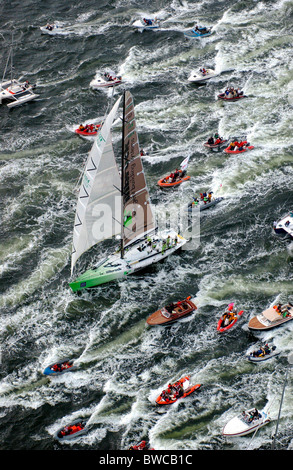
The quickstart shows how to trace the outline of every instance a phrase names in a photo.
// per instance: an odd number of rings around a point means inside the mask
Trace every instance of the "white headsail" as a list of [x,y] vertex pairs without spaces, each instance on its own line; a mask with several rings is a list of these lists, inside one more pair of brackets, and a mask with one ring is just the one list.
[[120,221],[121,215],[121,181],[114,154],[112,143],[111,128],[120,104],[121,96],[116,102],[106,119],[93,145],[88,157],[79,192],[74,225],[73,238],[73,246],[71,268],[72,272],[78,258],[91,247],[105,239],[120,233],[121,229]]

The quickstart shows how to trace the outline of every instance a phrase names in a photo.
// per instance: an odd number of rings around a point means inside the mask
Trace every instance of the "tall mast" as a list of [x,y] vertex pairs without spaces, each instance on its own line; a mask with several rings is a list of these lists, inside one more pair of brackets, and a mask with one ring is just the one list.
[[124,129],[125,127],[125,91],[124,89],[123,100],[123,109],[122,130],[122,148],[121,169],[121,251],[121,258],[124,258],[124,203],[123,199],[124,191],[124,161],[125,145],[124,141],[125,133]]

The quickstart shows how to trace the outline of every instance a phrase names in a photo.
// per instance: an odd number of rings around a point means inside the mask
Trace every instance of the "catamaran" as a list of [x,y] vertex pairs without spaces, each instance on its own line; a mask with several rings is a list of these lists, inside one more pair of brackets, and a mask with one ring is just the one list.
[[[34,99],[40,95],[35,94],[34,91],[35,85],[31,85],[28,81],[22,82],[13,78],[13,45],[12,45],[9,53],[4,71],[2,80],[0,83],[0,104],[7,104],[8,108],[16,107]],[[9,63],[10,60],[11,75],[10,79],[6,80],[4,79]]]
[[123,278],[160,261],[181,248],[186,244],[187,240],[173,229],[159,230],[156,226],[141,158],[135,118],[133,97],[129,91],[125,91],[123,97],[122,148],[121,172],[119,172],[114,153],[111,130],[122,97],[118,98],[112,109],[107,116],[94,142],[86,163],[77,203],[73,234],[73,247],[71,269],[72,274],[77,261],[81,255],[99,242],[120,235],[120,246],[115,253],[102,259],[94,266],[68,284],[74,292],[95,287],[99,285]]

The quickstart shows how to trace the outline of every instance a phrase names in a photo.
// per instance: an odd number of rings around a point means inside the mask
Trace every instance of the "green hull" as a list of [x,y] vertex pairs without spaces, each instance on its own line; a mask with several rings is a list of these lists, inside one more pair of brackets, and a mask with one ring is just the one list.
[[69,285],[73,292],[77,292],[86,289],[92,288],[121,278],[128,274],[128,272],[119,270],[114,271],[110,272],[105,272],[104,270],[96,269],[90,269],[81,275],[72,282]]

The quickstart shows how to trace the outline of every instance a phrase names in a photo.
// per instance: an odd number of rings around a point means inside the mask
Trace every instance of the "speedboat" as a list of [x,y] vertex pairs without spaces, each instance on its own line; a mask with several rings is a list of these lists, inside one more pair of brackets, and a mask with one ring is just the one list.
[[246,411],[230,420],[225,426],[222,432],[223,436],[230,437],[243,436],[255,431],[260,428],[264,426],[270,422],[268,415],[264,410],[259,411],[255,408]]
[[182,378],[178,381],[173,384],[169,384],[167,389],[162,391],[158,398],[156,400],[157,405],[167,405],[175,403],[178,399],[186,397],[192,393],[196,390],[200,388],[201,384],[190,385],[189,380],[190,382],[190,375]]
[[189,31],[184,33],[184,36],[188,38],[198,38],[210,36],[212,33],[212,28],[198,26],[194,26],[196,27],[194,28]]
[[57,440],[61,442],[61,441],[70,440],[85,433],[86,433],[87,429],[86,428],[86,421],[81,419],[77,419],[71,423],[65,426],[64,426],[57,431],[54,436]]
[[200,68],[201,69],[192,71],[188,79],[188,81],[192,82],[193,83],[203,83],[208,80],[218,75],[214,70],[210,69]]
[[266,344],[264,346],[257,349],[251,352],[247,355],[247,357],[250,362],[257,363],[265,361],[280,354],[280,352],[276,347],[276,346],[269,347],[269,346],[270,345]]
[[151,326],[158,325],[168,325],[178,320],[184,316],[189,315],[197,309],[196,305],[191,301],[191,297],[187,297],[185,300],[179,301],[166,306],[155,312],[147,318],[146,322]]
[[234,307],[234,303],[230,303],[228,307],[226,312],[221,316],[217,324],[217,329],[220,333],[224,332],[228,330],[234,326],[238,320],[238,318],[242,315],[244,311],[243,310],[237,311]]
[[95,77],[90,83],[90,87],[95,89],[98,88],[106,88],[118,85],[122,82],[122,77],[120,76],[116,76],[112,75],[108,72],[107,72],[102,75],[98,74]]
[[74,363],[74,361],[67,358],[51,364],[45,368],[43,374],[49,376],[55,376],[60,375],[67,372],[75,370]]
[[142,18],[140,19],[135,21],[132,26],[142,32],[144,30],[152,30],[157,29],[160,27],[160,23],[158,19],[156,18],[152,19],[146,18]]
[[42,34],[45,34],[54,35],[59,33],[62,32],[62,27],[57,23],[49,24],[49,23],[45,26],[41,26],[40,29]]
[[288,235],[293,238],[293,211],[292,211],[284,217],[277,222],[275,222],[273,227],[276,234],[279,235]]
[[274,328],[290,321],[293,319],[293,306],[289,303],[287,304],[281,305],[268,308],[260,314],[251,318],[248,324],[248,328],[251,330],[268,330]]

